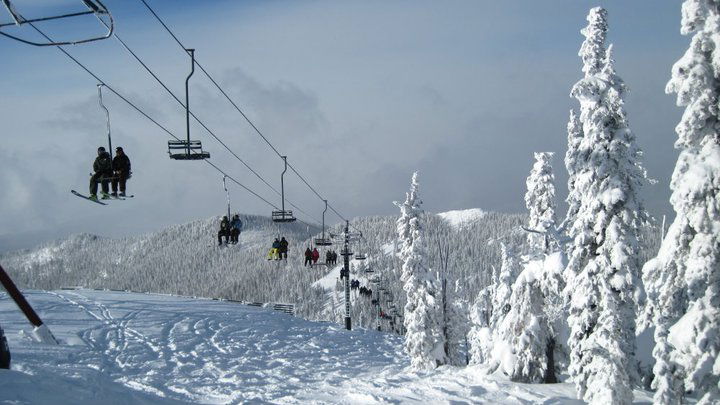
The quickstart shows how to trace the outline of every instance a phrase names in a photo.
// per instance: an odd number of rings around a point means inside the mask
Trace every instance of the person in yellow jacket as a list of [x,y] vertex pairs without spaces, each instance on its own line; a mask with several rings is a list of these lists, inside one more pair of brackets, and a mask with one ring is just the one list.
[[271,249],[268,253],[268,260],[280,260],[280,251],[281,245],[280,241],[276,238],[272,245]]

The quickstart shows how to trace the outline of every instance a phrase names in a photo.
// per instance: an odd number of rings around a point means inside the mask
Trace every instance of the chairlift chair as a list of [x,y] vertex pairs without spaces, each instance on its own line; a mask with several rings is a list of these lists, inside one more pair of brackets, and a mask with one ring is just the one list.
[[280,210],[278,211],[272,211],[272,218],[273,222],[282,223],[292,222],[296,221],[296,219],[293,215],[292,211],[290,210]]
[[168,140],[168,153],[170,158],[176,160],[202,160],[210,158],[209,152],[203,151],[201,141],[199,140],[190,140],[190,120],[189,97],[189,82],[190,78],[194,73],[195,60],[194,57],[194,49],[186,49],[191,58],[191,73],[187,76],[185,84],[186,96],[185,104],[186,110],[186,130],[187,136],[186,140]]
[[316,238],[314,241],[315,245],[318,246],[330,246],[333,244],[331,240],[326,238]]
[[355,260],[366,260],[366,258],[365,254],[360,253],[356,253],[358,254],[355,254]]
[[364,272],[367,274],[374,274],[375,272],[375,270],[369,267],[364,270]]
[[325,237],[325,214],[327,210],[328,204],[327,205],[327,200],[323,200],[325,204],[325,208],[322,215],[322,237],[313,239],[316,246],[330,246],[333,244],[331,239]]
[[[80,0],[89,10],[65,14],[27,19],[19,13],[10,0],[0,0],[14,22],[0,24],[0,35],[1,35],[26,44],[36,46],[53,46],[74,45],[106,39],[113,35],[114,27],[114,21],[112,15],[104,4],[99,0]],[[5,32],[5,27],[18,26],[28,24],[35,27],[32,23],[41,22],[79,17],[86,15],[94,15],[108,31],[105,34],[76,40],[66,41],[55,41],[39,42],[33,41]]]
[[282,156],[284,163],[284,169],[281,175],[281,210],[276,210],[272,211],[271,217],[273,222],[280,223],[286,223],[295,222],[296,220],[291,210],[285,210],[284,189],[284,175],[287,170],[287,156]]

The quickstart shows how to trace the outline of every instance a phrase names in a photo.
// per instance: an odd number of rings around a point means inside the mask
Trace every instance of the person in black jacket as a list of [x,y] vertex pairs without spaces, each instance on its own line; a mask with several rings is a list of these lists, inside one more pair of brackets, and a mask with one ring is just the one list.
[[98,147],[98,155],[93,164],[94,173],[90,179],[90,185],[89,189],[90,193],[90,198],[97,200],[98,183],[101,183],[102,187],[102,199],[106,199],[110,198],[109,194],[108,179],[113,176],[112,169],[112,162],[109,154],[104,147]]
[[112,179],[112,197],[118,197],[118,186],[119,184],[120,197],[126,197],[126,182],[131,176],[131,164],[129,159],[122,147],[116,147],[116,155],[112,162],[112,168],[114,172],[114,176]]
[[226,238],[225,239],[225,244],[227,245],[230,237],[231,235],[230,227],[230,223],[227,216],[223,216],[223,217],[220,224],[220,229],[218,233],[218,245],[221,246],[222,244],[222,237]]
[[289,243],[288,242],[285,238],[283,236],[280,242],[281,245],[279,251],[281,260],[282,259],[287,260],[287,256]]

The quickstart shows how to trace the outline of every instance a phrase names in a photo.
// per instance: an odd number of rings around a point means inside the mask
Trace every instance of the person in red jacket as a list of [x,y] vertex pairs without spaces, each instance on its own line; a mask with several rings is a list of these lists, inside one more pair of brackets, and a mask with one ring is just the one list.
[[314,248],[312,252],[312,258],[313,264],[316,264],[320,256],[319,251],[316,249],[318,248]]

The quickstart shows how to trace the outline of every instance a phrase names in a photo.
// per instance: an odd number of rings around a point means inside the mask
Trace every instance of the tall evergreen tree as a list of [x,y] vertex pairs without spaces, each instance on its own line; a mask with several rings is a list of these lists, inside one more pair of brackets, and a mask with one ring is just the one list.
[[656,345],[653,352],[656,362],[654,369],[655,402],[662,404],[679,404],[685,391],[696,391],[701,397],[700,403],[715,403],[720,396],[720,148],[720,125],[718,106],[720,95],[720,0],[686,0],[682,7],[681,33],[685,35],[693,35],[689,48],[672,68],[672,77],[666,87],[666,93],[677,93],[677,105],[686,107],[682,118],[676,129],[678,136],[675,146],[680,152],[671,182],[672,195],[670,200],[676,213],[676,217],[663,242],[657,257],[647,263],[643,270],[651,316],[656,326],[655,335]]
[[574,110],[570,110],[570,116],[567,126],[568,148],[565,157],[565,165],[568,172],[568,194],[566,200],[568,207],[566,217],[561,227],[562,228],[574,222],[580,203],[580,197],[578,192],[575,188],[576,173],[574,171],[580,158],[579,153],[579,148],[583,137],[582,126]]
[[435,275],[427,266],[427,250],[423,224],[423,212],[418,194],[419,186],[416,172],[412,176],[411,188],[404,203],[395,203],[401,209],[401,215],[397,222],[397,232],[402,245],[399,255],[402,262],[402,274],[401,279],[406,296],[406,303],[404,308],[405,348],[410,358],[412,368],[419,370],[428,370],[447,363],[447,359],[444,351],[445,341],[443,333],[442,299]]
[[525,197],[526,206],[529,211],[528,226],[529,230],[534,231],[529,233],[527,237],[528,250],[531,255],[546,254],[548,250],[551,237],[548,233],[554,232],[556,221],[556,211],[554,177],[551,163],[553,152],[541,152],[534,154],[536,161],[526,182],[527,190]]
[[582,32],[586,39],[580,50],[585,77],[575,84],[570,94],[580,102],[580,121],[583,127],[583,136],[578,147],[577,161],[571,171],[575,177],[574,187],[580,198],[576,216],[567,229],[573,239],[567,271],[572,275],[567,286],[570,298],[568,322],[571,330],[568,344],[571,352],[569,371],[575,383],[579,397],[591,403],[630,404],[633,398],[632,387],[637,379],[636,365],[634,359],[636,295],[639,278],[639,230],[647,221],[647,216],[638,195],[639,188],[648,180],[640,161],[641,152],[628,125],[623,98],[626,87],[615,71],[611,48],[606,52],[607,12],[598,7],[590,10],[587,20],[589,24]]

